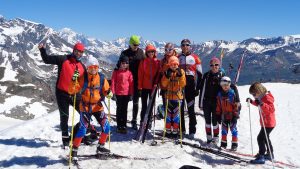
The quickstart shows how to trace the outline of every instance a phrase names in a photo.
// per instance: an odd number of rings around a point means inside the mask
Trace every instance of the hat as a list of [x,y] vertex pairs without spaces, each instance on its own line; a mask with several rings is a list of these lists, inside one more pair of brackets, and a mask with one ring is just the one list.
[[156,51],[156,48],[151,44],[149,44],[147,45],[145,50],[147,51],[145,52],[150,51]]
[[184,44],[191,44],[190,40],[188,39],[184,39],[181,41],[181,45]]
[[231,79],[227,76],[225,76],[221,78],[220,83],[221,87],[223,85],[230,85],[231,83]]
[[119,62],[129,62],[129,58],[127,56],[123,55],[119,58]]
[[210,60],[210,64],[215,63],[220,64],[220,60],[216,57],[215,56]]
[[178,67],[179,63],[179,59],[175,56],[171,56],[168,60],[168,64],[171,66],[172,65],[177,65]]
[[75,50],[84,51],[85,48],[83,44],[79,42],[75,44],[73,48],[73,50]]
[[98,61],[95,57],[91,56],[90,55],[85,63],[85,66],[88,67],[92,65],[96,65],[99,66],[99,62]]
[[136,44],[140,44],[140,37],[136,35],[132,35],[130,38],[129,44],[132,45]]

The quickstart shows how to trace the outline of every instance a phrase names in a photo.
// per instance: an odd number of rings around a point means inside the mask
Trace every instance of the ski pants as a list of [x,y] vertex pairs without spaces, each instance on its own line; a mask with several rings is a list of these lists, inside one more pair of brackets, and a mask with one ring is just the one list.
[[100,144],[104,144],[106,141],[110,131],[110,124],[104,111],[100,111],[102,112],[96,112],[92,113],[82,112],[80,114],[80,123],[78,131],[75,133],[75,137],[73,141],[74,148],[78,148],[79,147],[83,137],[85,136],[86,132],[91,120],[91,117],[94,116],[99,124],[101,125],[102,132],[99,138],[99,142]]
[[117,128],[125,127],[126,129],[127,117],[127,113],[129,98],[131,96],[127,95],[116,95],[117,100],[116,103],[117,108],[116,112]]
[[[264,128],[266,129],[267,137],[265,135],[264,129],[262,126],[261,129],[257,137],[257,140],[259,148],[259,153],[260,155],[264,155],[266,151],[267,148],[268,151],[266,152],[270,153],[270,151],[273,155],[273,147],[270,139],[269,136],[271,132],[274,128],[275,127],[268,128],[270,127]],[[269,141],[271,152],[269,149],[267,144],[267,140],[268,138],[268,143]]]
[[195,87],[195,83],[194,76],[188,75],[186,77],[186,85],[184,91],[184,97],[185,101],[183,99],[183,103],[181,106],[181,112],[182,126],[182,130],[183,134],[186,130],[185,125],[184,112],[185,102],[186,101],[188,111],[189,119],[189,134],[195,134],[196,132],[196,125],[197,123],[196,119],[195,110],[194,105],[195,107],[195,91],[196,93]]
[[238,138],[237,121],[237,119],[235,118],[231,120],[228,120],[222,121],[222,138],[221,142],[226,145],[227,145],[227,138],[228,130],[230,129],[232,136],[232,144],[236,144],[237,146]]
[[179,109],[182,101],[180,100],[168,100],[168,110],[167,114],[168,112],[166,119],[166,128],[167,130],[171,130],[173,127],[173,131],[178,131],[178,130],[180,126],[180,114]]
[[[67,93],[58,89],[56,89],[56,97],[59,111],[60,115],[60,126],[62,133],[62,141],[64,142],[69,141],[68,127],[69,111],[69,105],[74,105],[74,95],[70,95]],[[75,108],[77,112],[81,112],[79,110],[79,104],[81,100],[81,98],[78,94],[76,97]]]
[[[213,139],[214,136],[217,139],[219,136],[219,125],[216,118],[216,99],[208,99],[204,98],[203,103],[203,109],[205,120],[205,128],[208,142],[209,141]],[[213,129],[213,134],[215,135],[212,135],[212,127]],[[213,126],[210,125],[212,124]]]
[[[150,99],[151,95],[152,89],[142,89],[142,93],[141,97],[142,101],[142,108],[140,117],[141,121],[140,123],[141,125],[145,117],[146,111],[148,107],[148,105],[150,110],[148,115],[147,125],[148,124],[149,124],[148,122],[151,121],[150,119],[152,116],[153,107],[155,100],[153,100],[151,104],[148,104],[151,98]],[[156,94],[155,94],[153,99],[156,99],[155,98]]]
[[134,82],[134,86],[133,101],[133,108],[132,115],[132,119],[131,123],[133,124],[134,122],[136,125],[138,112],[139,101],[139,97],[138,86],[137,82]]

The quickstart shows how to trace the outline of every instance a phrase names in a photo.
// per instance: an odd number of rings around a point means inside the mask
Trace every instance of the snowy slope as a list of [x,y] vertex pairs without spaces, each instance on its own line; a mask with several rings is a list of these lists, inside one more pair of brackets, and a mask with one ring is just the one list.
[[[60,148],[61,142],[61,136],[59,130],[59,117],[58,110],[54,112],[43,116],[0,131],[0,152],[2,152],[0,158],[0,168],[51,168],[55,169],[68,167],[60,157],[68,153]],[[116,160],[88,160],[80,161],[82,168],[131,168],[135,169],[146,168],[178,168],[184,164],[193,165],[203,168],[271,168],[270,163],[267,165],[257,166],[251,165],[243,166],[236,164],[230,165],[232,162],[219,157],[196,150],[186,146],[182,148],[170,142],[163,144],[158,139],[158,145],[154,147],[149,145],[152,138],[150,134],[144,145],[131,141],[134,133],[131,129],[127,135],[122,135],[115,133],[115,127],[116,123],[113,120],[112,125],[113,133],[111,139],[111,150],[116,153],[136,157],[165,157],[173,155],[170,159],[160,160],[150,160],[146,161],[122,159]],[[300,119],[299,110],[300,88],[299,84],[270,83],[265,84],[275,97],[276,116],[277,120],[277,126],[271,134],[271,138],[273,142],[275,156],[276,160],[281,161],[299,166],[300,148],[298,145],[300,138],[297,132],[300,128],[298,124]],[[239,89],[243,106],[240,120],[238,121],[239,137],[239,147],[238,151],[244,153],[251,153],[248,109],[244,100],[249,96],[248,91],[249,86],[241,86]],[[258,120],[258,115],[257,108],[252,106],[251,110],[254,151],[255,154],[258,150],[256,140],[256,136],[260,128]],[[196,137],[205,140],[204,127],[204,121],[201,116],[197,116],[198,121]],[[79,154],[91,154],[95,152],[96,146],[86,146],[82,145],[79,150]],[[156,129],[162,130],[163,121],[161,119],[157,124]],[[111,102],[112,114],[115,114],[115,102]],[[132,109],[131,102],[128,109],[130,113]],[[157,104],[161,103],[161,98],[159,98]],[[199,112],[198,107],[195,111]]]

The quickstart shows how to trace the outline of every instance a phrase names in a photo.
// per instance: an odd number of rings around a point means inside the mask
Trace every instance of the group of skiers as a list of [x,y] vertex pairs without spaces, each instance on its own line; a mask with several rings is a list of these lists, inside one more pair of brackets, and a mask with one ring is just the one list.
[[[73,161],[77,161],[77,151],[83,138],[88,139],[90,130],[94,128],[90,123],[92,115],[96,118],[98,123],[101,125],[102,131],[98,141],[97,152],[110,152],[104,145],[110,133],[110,125],[104,110],[102,101],[106,98],[116,100],[117,133],[127,133],[127,110],[129,101],[133,101],[133,107],[131,124],[132,129],[138,130],[137,121],[139,99],[141,96],[142,106],[140,116],[140,123],[141,125],[148,109],[152,110],[154,101],[148,105],[150,99],[155,99],[155,94],[151,96],[152,91],[159,88],[165,110],[165,131],[167,135],[177,135],[181,133],[190,139],[194,139],[196,132],[195,98],[199,95],[199,107],[204,112],[207,143],[215,145],[219,144],[219,127],[220,123],[222,127],[222,134],[220,147],[227,148],[227,134],[230,128],[232,135],[232,140],[231,149],[236,150],[238,146],[238,138],[237,121],[241,107],[238,91],[236,87],[229,77],[225,76],[225,72],[220,67],[221,63],[217,57],[213,57],[210,61],[210,70],[203,75],[201,61],[198,55],[191,52],[191,42],[188,38],[181,41],[181,53],[177,54],[174,44],[168,42],[165,46],[165,53],[163,59],[159,60],[157,57],[157,51],[154,45],[148,44],[145,49],[145,53],[140,47],[140,40],[138,36],[134,35],[130,37],[129,48],[121,53],[119,60],[112,74],[110,86],[104,75],[98,71],[100,65],[97,59],[91,56],[87,58],[87,61],[83,64],[81,60],[85,49],[82,43],[75,44],[72,54],[63,56],[47,55],[44,44],[40,44],[39,47],[43,61],[47,64],[51,64],[58,65],[58,77],[56,85],[56,95],[60,116],[60,124],[62,132],[62,141],[64,146],[74,145],[71,156]],[[253,163],[263,164],[266,159],[274,158],[273,153],[273,148],[269,136],[272,130],[275,126],[275,118],[274,99],[271,93],[267,91],[263,85],[259,83],[253,83],[248,91],[254,96],[255,100],[247,98],[247,102],[260,107],[262,129],[258,136],[259,152]],[[75,105],[75,109],[80,113],[80,121],[75,130],[73,136],[71,145],[68,129],[69,105]],[[189,116],[189,132],[186,134],[184,115],[185,108]],[[147,118],[149,119],[148,126],[153,113],[149,113]]]

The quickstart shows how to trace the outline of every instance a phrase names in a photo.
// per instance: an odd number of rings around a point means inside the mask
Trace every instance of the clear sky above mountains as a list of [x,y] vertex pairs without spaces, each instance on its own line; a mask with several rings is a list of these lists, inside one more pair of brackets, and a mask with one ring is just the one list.
[[294,0],[226,0],[165,0],[154,0],[150,1],[136,0],[111,0],[107,1],[97,0],[51,0],[45,1],[32,0],[28,1],[12,0],[1,1],[0,10],[0,15],[2,15],[7,19],[13,19],[18,17],[36,22],[42,23],[57,30],[67,27],[72,29],[77,32],[103,40],[111,40],[120,37],[128,37],[133,34],[140,35],[149,40],[168,41],[179,43],[182,38],[189,38],[195,42],[199,42],[211,40],[232,40],[237,41],[246,39],[252,37],[269,37],[285,35],[300,34],[300,14],[299,10],[300,6],[300,1]]

